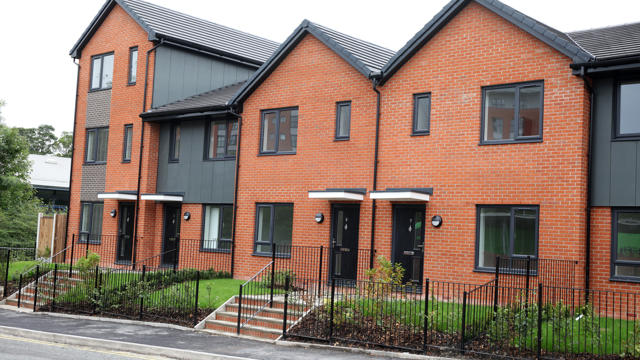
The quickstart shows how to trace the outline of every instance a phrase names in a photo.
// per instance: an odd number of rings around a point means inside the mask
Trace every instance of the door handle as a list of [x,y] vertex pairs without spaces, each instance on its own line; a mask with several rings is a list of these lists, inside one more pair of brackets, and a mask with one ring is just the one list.
[[343,247],[339,249],[341,250],[339,251],[344,252],[350,252],[350,248],[345,248]]
[[411,256],[415,255],[415,252],[413,251],[405,251],[404,250],[403,255],[407,255]]

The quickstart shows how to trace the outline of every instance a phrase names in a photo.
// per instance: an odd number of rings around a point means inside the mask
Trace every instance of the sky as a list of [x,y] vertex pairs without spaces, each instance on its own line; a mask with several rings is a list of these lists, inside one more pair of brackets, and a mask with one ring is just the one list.
[[[9,126],[35,127],[41,124],[52,124],[58,133],[72,130],[77,69],[68,53],[103,4],[104,0],[32,0],[14,1],[0,0],[0,98],[7,102],[1,114]],[[301,0],[239,0],[231,1],[209,0],[149,0],[153,3],[279,42],[283,42],[302,20],[306,19],[397,51],[446,4],[449,0],[338,0],[307,1]],[[640,21],[640,1],[630,0],[501,0],[506,4],[548,25],[563,31],[572,31]]]

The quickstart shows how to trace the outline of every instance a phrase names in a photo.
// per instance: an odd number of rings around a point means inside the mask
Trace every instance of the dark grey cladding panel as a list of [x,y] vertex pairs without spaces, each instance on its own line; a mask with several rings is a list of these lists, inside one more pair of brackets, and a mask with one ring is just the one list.
[[82,170],[82,180],[81,193],[80,195],[81,201],[99,201],[97,195],[105,191],[106,164],[100,164],[98,165],[83,165]]
[[89,92],[87,96],[87,103],[86,126],[88,128],[108,126],[109,125],[111,98],[111,90],[101,90],[103,91]]
[[172,47],[162,46],[157,49],[155,64],[152,107],[156,108],[166,104],[208,91],[243,81],[249,78],[254,73],[254,69],[196,54]]
[[180,156],[178,163],[168,162],[170,126],[168,123],[162,125],[160,135],[157,186],[157,193],[184,193],[184,203],[233,203],[235,160],[207,161],[203,159],[206,128],[203,120],[182,121],[181,126]]
[[625,141],[623,142],[613,142],[611,148],[611,197],[610,202],[612,206],[636,206],[636,183],[637,145],[635,141],[629,142]]

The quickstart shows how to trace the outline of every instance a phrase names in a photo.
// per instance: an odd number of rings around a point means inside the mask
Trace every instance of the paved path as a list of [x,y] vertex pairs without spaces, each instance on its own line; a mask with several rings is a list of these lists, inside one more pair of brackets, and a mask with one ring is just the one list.
[[[207,353],[240,357],[252,359],[287,360],[334,359],[367,359],[373,357],[368,354],[354,353],[337,349],[321,349],[296,347],[277,345],[272,343],[219,335],[213,335],[185,329],[158,327],[142,324],[134,324],[60,317],[45,314],[21,313],[9,310],[0,309],[0,326],[40,331],[44,332],[131,343],[131,347],[140,344],[195,351]],[[102,358],[90,356],[82,359]],[[386,359],[382,356],[376,356],[375,359]],[[117,357],[112,358],[105,357],[104,359],[122,359]],[[0,348],[3,348],[2,342]]]

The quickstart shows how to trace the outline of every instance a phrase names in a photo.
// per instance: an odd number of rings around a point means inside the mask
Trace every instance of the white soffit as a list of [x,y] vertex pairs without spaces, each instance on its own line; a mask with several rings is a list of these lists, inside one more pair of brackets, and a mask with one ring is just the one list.
[[118,193],[101,193],[97,195],[98,199],[105,199],[124,200],[136,200],[137,198],[138,197],[134,194]]
[[396,201],[419,202],[428,202],[430,198],[430,195],[425,193],[413,191],[407,190],[409,191],[378,191],[369,193],[371,199],[382,200]]
[[309,191],[307,196],[312,199],[334,200],[338,201],[342,200],[361,201],[364,199],[364,194],[357,193],[353,192],[343,191]]
[[145,194],[141,195],[141,200],[159,201],[162,202],[182,202],[183,200],[183,196],[177,195],[152,194]]

